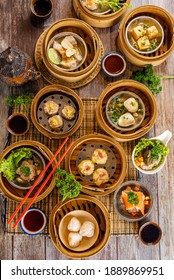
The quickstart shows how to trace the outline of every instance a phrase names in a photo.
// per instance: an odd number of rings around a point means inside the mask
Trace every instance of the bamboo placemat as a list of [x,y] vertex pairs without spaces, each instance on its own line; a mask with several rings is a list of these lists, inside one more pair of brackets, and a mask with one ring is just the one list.
[[[138,233],[138,223],[130,223],[122,219],[116,215],[114,207],[113,197],[113,193],[102,197],[97,197],[107,208],[110,214],[111,224],[111,235],[133,235]],[[97,98],[89,98],[83,99],[84,109],[85,111],[83,123],[76,133],[70,137],[70,141],[75,140],[84,135],[87,135],[95,132],[100,133],[104,133],[99,128],[96,121],[95,114],[95,107],[97,102]],[[56,151],[62,140],[50,139],[41,134],[37,130],[31,122],[30,130],[26,135],[19,137],[11,136],[10,142],[9,144],[16,142],[20,140],[33,140],[41,142],[47,146],[53,153]],[[19,226],[12,230],[11,224],[7,226],[7,221],[18,205],[19,204],[7,198],[4,202],[4,213],[3,217],[4,219],[4,227],[7,234],[23,234]],[[57,187],[55,187],[51,194],[43,200],[32,205],[32,207],[37,207],[43,210],[46,214],[48,218],[53,208],[60,200]],[[127,155],[128,163],[128,171],[126,176],[125,181],[132,180],[137,180],[137,173],[132,163],[131,158],[131,154],[135,144],[133,140],[132,142],[121,143]],[[19,112],[25,112],[25,107],[17,106],[14,110]],[[43,234],[48,235],[49,233],[48,228],[47,226]],[[61,165],[61,168],[64,168],[64,161]],[[63,148],[62,153],[65,152]],[[24,208],[22,208],[21,213]]]

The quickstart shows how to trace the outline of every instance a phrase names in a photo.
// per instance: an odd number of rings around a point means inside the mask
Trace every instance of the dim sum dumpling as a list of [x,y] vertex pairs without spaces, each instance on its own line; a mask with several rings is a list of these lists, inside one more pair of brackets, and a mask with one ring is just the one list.
[[68,235],[68,242],[70,247],[75,247],[79,246],[80,243],[82,239],[82,237],[79,233],[75,232],[70,232]]
[[44,103],[44,111],[47,115],[51,116],[57,114],[59,107],[59,105],[55,102],[51,100],[48,100],[48,101]]
[[124,103],[125,108],[131,113],[133,113],[137,112],[138,108],[138,103],[136,99],[132,97],[131,97],[127,99]]
[[82,225],[80,229],[80,232],[79,232],[82,237],[93,237],[94,233],[94,231],[95,227],[93,223],[89,221],[85,221]]
[[63,128],[63,124],[64,124],[62,119],[61,116],[57,115],[53,116],[48,119],[49,126],[53,129],[58,131],[61,130],[62,126]]
[[106,169],[102,168],[99,168],[95,170],[93,174],[93,180],[96,185],[99,186],[102,184],[105,184],[103,183],[108,182],[109,178],[109,175]]
[[127,127],[134,124],[135,122],[135,120],[133,116],[129,113],[124,113],[126,114],[121,115],[119,119],[118,120],[118,125],[122,127]]
[[101,164],[105,164],[107,161],[108,157],[107,152],[103,149],[97,148],[99,149],[95,149],[92,155],[92,160],[94,163]]
[[94,163],[90,160],[83,160],[78,166],[78,168],[83,175],[88,176],[92,174],[94,170]]
[[73,106],[69,105],[66,105],[62,110],[62,117],[67,120],[72,120],[74,119],[76,114],[76,110]]
[[78,232],[80,230],[81,224],[79,220],[75,217],[72,217],[70,221],[69,222],[67,227],[69,231],[76,232]]

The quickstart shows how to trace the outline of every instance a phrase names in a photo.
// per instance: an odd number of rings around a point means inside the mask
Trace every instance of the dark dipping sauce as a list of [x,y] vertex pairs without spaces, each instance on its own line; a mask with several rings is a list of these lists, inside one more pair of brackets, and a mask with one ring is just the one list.
[[35,2],[34,7],[35,12],[39,15],[42,16],[46,15],[51,11],[52,7],[51,3],[48,1],[39,0]]
[[26,229],[32,232],[34,232],[39,231],[42,227],[44,223],[44,218],[42,214],[41,212],[40,214],[40,212],[36,210],[31,210],[33,211],[30,211],[25,215],[24,220],[24,225]]
[[27,130],[28,126],[27,120],[22,116],[15,116],[11,118],[9,122],[9,127],[13,132],[17,134],[21,134],[25,132]]
[[121,72],[123,70],[124,66],[124,62],[122,58],[120,56],[116,55],[111,55],[107,57],[104,62],[104,66],[107,71],[112,74],[117,74]]
[[160,232],[158,228],[155,226],[151,224],[150,225],[146,225],[142,230],[141,232],[141,236],[144,242],[149,243],[153,243],[157,241],[160,236]]

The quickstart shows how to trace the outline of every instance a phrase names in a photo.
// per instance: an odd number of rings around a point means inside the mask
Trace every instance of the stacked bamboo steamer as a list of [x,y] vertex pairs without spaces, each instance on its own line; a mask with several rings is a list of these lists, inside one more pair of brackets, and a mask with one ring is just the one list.
[[[160,7],[156,6],[148,5],[144,5],[146,6],[141,6],[134,9],[125,16],[122,21],[120,25],[117,40],[117,45],[119,49],[124,55],[127,59],[130,62],[134,65],[142,67],[151,64],[154,66],[160,65],[162,63],[169,57],[174,49],[174,30],[173,19],[171,15],[165,10]],[[129,22],[133,19],[140,16],[147,16],[151,17],[155,19],[160,23],[163,28],[164,32],[164,39],[163,43],[159,49],[155,52],[150,54],[143,55],[138,53],[131,48],[126,41],[126,28]]]
[[[95,30],[91,26],[84,22],[78,19],[70,18],[66,18],[60,20],[56,22],[48,28],[46,32],[43,40],[42,49],[42,56],[43,62],[48,71],[56,78],[64,82],[70,83],[74,83],[82,81],[91,75],[96,69],[100,63],[103,52],[103,46],[99,37]],[[68,72],[60,69],[56,69],[49,61],[47,51],[48,45],[51,39],[57,34],[63,32],[72,32],[78,34],[85,42],[87,46],[87,57],[85,61],[82,66],[75,71]]]
[[84,7],[80,0],[73,0],[73,6],[78,18],[82,19],[83,20],[89,24],[94,27],[101,28],[105,28],[110,27],[114,25],[122,19],[126,12],[130,3],[130,0],[125,0],[125,6],[121,8],[121,9],[115,12],[104,14],[99,14],[94,13],[88,9]]
[[[131,141],[140,138],[147,133],[151,129],[155,122],[157,113],[157,108],[156,101],[153,95],[149,89],[144,85],[140,83],[133,80],[121,80],[116,82],[115,82],[108,85],[101,94],[98,100],[96,107],[96,118],[99,125],[106,133],[113,137],[118,141],[122,142]],[[139,96],[142,100],[144,104],[145,108],[145,117],[143,121],[140,126],[133,130],[129,131],[123,131],[119,130],[111,125],[107,119],[106,112],[106,106],[109,99],[116,93],[121,91],[129,91],[134,93]]]

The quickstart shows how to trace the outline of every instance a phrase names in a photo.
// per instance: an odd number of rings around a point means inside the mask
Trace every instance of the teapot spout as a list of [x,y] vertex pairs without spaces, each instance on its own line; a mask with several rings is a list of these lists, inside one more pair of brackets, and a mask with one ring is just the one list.
[[172,136],[172,133],[168,130],[165,131],[160,135],[156,137],[152,138],[155,139],[162,141],[165,145],[167,145]]

